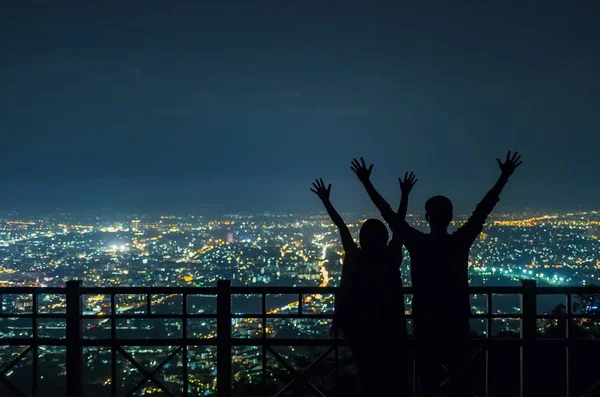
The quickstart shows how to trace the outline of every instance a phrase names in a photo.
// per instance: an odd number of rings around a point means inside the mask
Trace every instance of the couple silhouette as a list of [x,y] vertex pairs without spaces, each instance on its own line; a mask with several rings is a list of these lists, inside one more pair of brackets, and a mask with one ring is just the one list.
[[425,204],[426,219],[430,228],[429,234],[418,231],[406,222],[409,195],[417,181],[413,173],[407,173],[400,180],[401,198],[398,210],[394,211],[389,204],[377,191],[370,180],[373,165],[367,166],[363,158],[352,160],[351,167],[392,232],[392,239],[384,223],[377,219],[367,219],[360,229],[358,245],[353,239],[349,229],[330,201],[331,185],[326,186],[322,178],[314,181],[312,190],[322,201],[330,217],[339,230],[345,253],[332,330],[335,334],[348,340],[356,366],[362,396],[411,395],[411,360],[408,353],[406,320],[400,268],[403,259],[402,246],[406,248],[410,256],[413,291],[413,326],[416,348],[417,391],[420,396],[471,396],[470,376],[471,344],[470,322],[471,310],[469,293],[468,262],[470,248],[481,232],[488,216],[499,200],[499,196],[510,177],[521,163],[521,155],[509,151],[504,161],[497,159],[501,172],[499,179],[479,203],[467,222],[452,233],[447,232],[453,217],[453,204],[446,196],[432,196]]

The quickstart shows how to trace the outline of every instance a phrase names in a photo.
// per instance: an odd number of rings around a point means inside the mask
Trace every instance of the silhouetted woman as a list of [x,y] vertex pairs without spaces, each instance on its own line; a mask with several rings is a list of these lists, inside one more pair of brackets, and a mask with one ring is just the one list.
[[[357,369],[362,396],[388,395],[391,387],[399,395],[408,388],[408,372],[407,335],[400,268],[402,261],[402,243],[396,234],[388,244],[389,237],[388,230],[382,222],[376,219],[368,219],[361,228],[359,237],[360,247],[355,243],[347,226],[330,201],[331,184],[326,188],[322,178],[314,182],[312,191],[319,196],[333,222],[339,229],[342,243],[345,253],[339,292],[336,297],[336,309],[332,329],[335,334],[348,340]],[[403,193],[399,212],[406,213],[408,194],[416,181],[412,175],[401,183]]]

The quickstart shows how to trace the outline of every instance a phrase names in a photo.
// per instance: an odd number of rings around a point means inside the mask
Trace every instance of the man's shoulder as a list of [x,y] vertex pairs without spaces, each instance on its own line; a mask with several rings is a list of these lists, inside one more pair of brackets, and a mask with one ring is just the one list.
[[452,240],[457,241],[461,240],[464,234],[465,230],[467,230],[468,226],[467,224],[462,225],[462,226],[455,230],[451,233],[449,235]]
[[425,244],[430,240],[431,236],[431,234],[426,232],[421,231],[415,228],[411,228],[413,229],[412,240],[417,244]]
[[358,247],[354,247],[349,249],[345,250],[343,260],[343,266],[348,266],[352,268],[356,267],[357,263],[360,259],[359,260],[360,254],[360,250]]
[[457,246],[466,246],[470,247],[473,243],[473,239],[476,238],[483,227],[483,225],[475,224],[470,224],[466,223],[456,230],[450,235],[452,239],[452,243]]
[[424,232],[420,230],[409,224],[406,220],[402,220],[402,221],[405,226],[406,227],[402,230],[397,231],[403,240],[410,239],[408,240],[420,239],[425,237],[429,235],[429,233]]

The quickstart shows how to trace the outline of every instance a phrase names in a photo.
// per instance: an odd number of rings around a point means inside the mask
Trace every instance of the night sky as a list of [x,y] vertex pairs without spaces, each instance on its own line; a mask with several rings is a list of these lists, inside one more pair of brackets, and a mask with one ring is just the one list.
[[509,150],[520,150],[524,162],[507,187],[498,209],[599,209],[600,163],[600,5],[597,1],[515,2],[441,2],[273,1],[4,1],[0,15],[0,200],[1,208],[106,208],[118,210],[163,210],[212,208],[216,211],[320,211],[320,201],[308,190],[314,176],[333,182],[332,201],[343,211],[373,208],[348,166],[355,155],[375,163],[374,182],[394,204],[400,195],[396,178],[411,169],[419,176],[409,211],[421,211],[425,198],[442,193],[453,199],[458,211],[470,211],[499,175],[495,159]]

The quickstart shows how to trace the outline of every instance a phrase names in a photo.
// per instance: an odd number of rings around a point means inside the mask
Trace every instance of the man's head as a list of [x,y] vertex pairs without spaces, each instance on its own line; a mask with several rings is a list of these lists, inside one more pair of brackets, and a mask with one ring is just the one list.
[[428,199],[425,205],[426,215],[426,219],[432,229],[442,230],[446,230],[453,218],[453,206],[451,200],[444,196],[435,196]]
[[379,219],[369,219],[361,226],[359,238],[361,248],[366,251],[372,251],[383,250],[387,246],[389,235],[387,228]]

